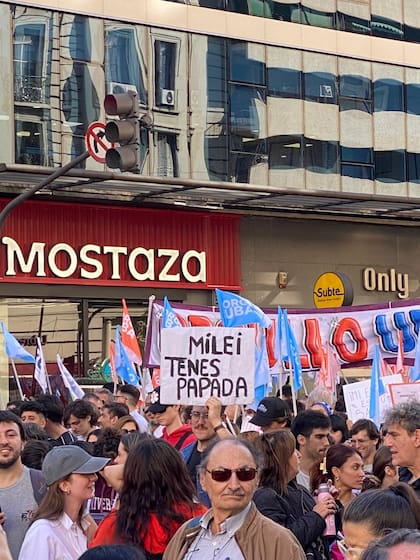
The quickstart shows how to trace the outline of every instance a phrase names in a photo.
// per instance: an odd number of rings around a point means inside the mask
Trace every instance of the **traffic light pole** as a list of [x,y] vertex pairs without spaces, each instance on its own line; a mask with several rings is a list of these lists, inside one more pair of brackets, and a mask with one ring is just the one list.
[[0,235],[6,219],[12,210],[43,188],[51,183],[56,179],[66,174],[70,170],[75,167],[80,163],[86,160],[89,156],[89,152],[87,151],[82,154],[64,166],[59,168],[39,183],[29,188],[10,201],[2,210],[0,213]]

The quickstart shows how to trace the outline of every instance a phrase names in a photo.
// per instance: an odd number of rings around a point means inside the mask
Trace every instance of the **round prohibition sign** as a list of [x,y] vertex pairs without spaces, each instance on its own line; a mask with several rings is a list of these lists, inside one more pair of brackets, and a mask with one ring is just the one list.
[[89,125],[85,136],[86,146],[91,157],[96,161],[100,163],[106,163],[106,153],[108,149],[112,148],[116,145],[105,138],[105,124],[101,122],[94,122]]

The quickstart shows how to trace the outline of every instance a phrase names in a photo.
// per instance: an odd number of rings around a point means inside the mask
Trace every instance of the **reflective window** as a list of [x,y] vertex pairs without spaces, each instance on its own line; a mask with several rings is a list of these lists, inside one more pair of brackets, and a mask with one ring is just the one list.
[[15,125],[16,133],[16,143],[15,148],[16,158],[16,163],[20,163],[30,165],[50,165],[47,155],[47,132],[46,123],[35,117],[23,116],[16,115]]
[[268,93],[270,96],[274,96],[296,98],[302,98],[302,71],[288,68],[278,68],[268,67],[267,72],[267,79]]
[[404,150],[395,150],[393,151],[376,151],[374,155],[375,163],[375,177],[378,181],[385,182],[405,182],[406,180]]
[[404,106],[403,85],[400,81],[392,79],[381,79],[374,82],[374,111],[404,111]]
[[318,11],[305,6],[301,6],[301,23],[314,26],[326,28],[335,29],[336,25],[336,14]]
[[416,183],[420,183],[420,153],[413,153],[407,152],[407,171],[408,175],[407,180]]
[[369,101],[365,101],[353,99],[345,99],[341,98],[339,102],[339,108],[341,112],[352,110],[355,110],[370,114],[372,113],[372,103]]
[[304,141],[304,165],[306,169],[316,172],[337,173],[338,171],[338,142],[332,142],[317,140],[306,138]]
[[358,148],[343,146],[341,146],[341,160],[347,162],[370,164],[374,163],[373,162],[373,148]]
[[300,7],[299,3],[286,3],[278,1],[273,2],[273,18],[279,20],[293,22],[300,22]]
[[178,154],[177,147],[177,137],[175,134],[163,133],[159,132],[157,135],[157,160],[156,175],[162,177],[175,177],[179,176]]
[[[252,183],[259,182],[251,177],[253,172],[259,165],[264,164],[267,160],[267,156],[265,153],[266,149],[266,145],[265,141],[255,141],[253,146],[251,148],[255,153],[251,153],[231,152],[230,156],[231,176],[232,181],[246,183]],[[245,148],[249,148],[251,146],[245,146]]]
[[155,102],[157,106],[162,106],[169,109],[174,106],[176,102],[175,95],[175,79],[177,59],[177,43],[168,41],[159,40],[155,40]]
[[368,78],[363,76],[349,75],[343,75],[339,77],[340,95],[353,98],[370,99],[372,94],[371,89],[371,82]]
[[271,18],[272,16],[272,12],[271,8],[272,4],[271,0],[227,0],[228,6],[228,10],[234,12],[264,17]]
[[302,138],[299,136],[291,137],[293,136],[285,136],[283,137],[269,138],[269,169],[281,169],[302,168]]
[[252,45],[251,43],[230,41],[230,77],[232,81],[243,82],[254,84],[265,84],[264,47],[259,45]]
[[370,25],[370,21],[366,19],[360,18],[349,14],[338,12],[337,15],[337,27],[339,30],[361,34],[370,35],[371,31]]
[[312,72],[304,74],[305,99],[314,100],[325,103],[337,103],[336,77],[334,75],[326,72]]
[[386,38],[395,39],[403,39],[403,34],[402,23],[373,14],[371,16],[371,29],[372,35]]
[[147,94],[145,84],[145,79],[142,70],[145,66],[138,38],[138,30],[133,27],[126,27],[109,24],[106,29],[105,42],[106,40],[105,61],[107,88],[107,93],[121,93],[130,90],[138,91],[139,99],[141,104],[147,105]]
[[416,115],[420,115],[420,84],[412,84],[406,84],[406,93],[407,113]]
[[416,43],[420,43],[420,29],[417,27],[413,27],[405,24],[404,29],[404,40],[410,42]]
[[373,166],[365,166],[350,164],[344,164],[344,162],[341,166],[341,175],[345,176],[358,179],[373,180]]
[[14,69],[14,89],[16,102],[32,103],[36,102],[41,103],[47,102],[47,95],[46,86],[49,62],[49,48],[48,40],[49,36],[48,23],[49,19],[45,16],[33,15],[26,15],[16,18],[13,43]]
[[265,134],[265,115],[263,115],[261,109],[265,104],[265,90],[262,88],[251,87],[238,85],[232,85],[230,91],[230,121],[231,133],[243,138],[257,138]]
[[75,15],[70,29],[70,34],[68,38],[68,46],[71,58],[79,61],[90,62],[92,58],[92,40],[89,22],[89,18],[83,16]]

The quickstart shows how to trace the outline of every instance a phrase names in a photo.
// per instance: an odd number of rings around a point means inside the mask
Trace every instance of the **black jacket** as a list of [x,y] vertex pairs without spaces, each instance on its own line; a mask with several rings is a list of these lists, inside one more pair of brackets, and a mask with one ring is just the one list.
[[314,499],[308,491],[293,480],[288,485],[288,492],[284,495],[277,494],[273,489],[266,487],[259,488],[255,493],[253,499],[258,509],[262,514],[292,531],[305,551],[308,558],[312,558],[315,560],[321,560],[329,557],[327,544],[321,536],[326,526],[324,519],[317,513],[312,511],[315,504]]

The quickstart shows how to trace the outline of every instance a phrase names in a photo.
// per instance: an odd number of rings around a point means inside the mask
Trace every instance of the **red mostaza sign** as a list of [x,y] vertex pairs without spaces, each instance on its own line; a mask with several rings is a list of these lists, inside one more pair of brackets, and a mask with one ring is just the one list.
[[0,246],[0,277],[3,282],[15,282],[143,287],[207,289],[217,287],[228,289],[240,289],[239,217],[231,215],[131,208],[67,203],[47,203],[30,201],[15,209],[9,216],[1,233]]

